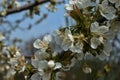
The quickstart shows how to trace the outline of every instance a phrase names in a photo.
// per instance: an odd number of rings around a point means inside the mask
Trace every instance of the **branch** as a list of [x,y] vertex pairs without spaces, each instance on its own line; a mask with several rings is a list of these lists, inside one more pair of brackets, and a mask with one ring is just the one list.
[[[18,8],[9,9],[6,11],[6,15],[4,16],[7,16],[11,14],[16,13],[30,9],[34,7],[42,4],[50,1],[51,0],[40,0],[40,2],[36,2],[26,5],[22,6]],[[0,17],[5,17],[1,15],[0,15]]]

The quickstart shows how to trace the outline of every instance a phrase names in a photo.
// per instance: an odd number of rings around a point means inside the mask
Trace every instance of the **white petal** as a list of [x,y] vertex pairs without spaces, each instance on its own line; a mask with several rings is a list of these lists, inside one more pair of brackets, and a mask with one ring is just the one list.
[[26,67],[25,64],[19,72],[20,72],[20,73],[25,71]]
[[53,52],[52,55],[52,57],[55,57],[59,54],[57,52]]
[[110,20],[115,18],[116,16],[115,17],[116,9],[108,4],[108,0],[104,0],[103,2],[102,0],[102,5],[101,3],[99,7],[100,9],[99,10],[101,15],[107,19]]
[[[48,43],[44,41],[42,41],[39,39],[37,39],[33,44],[34,47],[38,49],[40,49],[44,51],[48,48]],[[46,39],[46,37],[44,38]],[[46,41],[47,41],[48,40],[46,40]]]
[[42,80],[50,80],[51,74],[51,72],[50,72],[48,73],[47,73],[42,76]]
[[49,57],[49,54],[43,51],[39,50],[37,51],[36,51],[34,55],[35,55],[35,59],[37,59],[41,60],[45,59]]
[[72,42],[68,42],[64,41],[62,44],[62,47],[64,51],[66,51],[72,47],[73,43]]
[[110,20],[116,18],[116,14],[115,16],[116,10],[115,11],[114,7],[106,5],[104,6],[101,5],[99,10],[101,15],[107,19]]
[[39,64],[39,60],[35,59],[34,58],[31,62],[31,64],[35,67],[33,68],[38,68]]
[[80,42],[76,43],[73,47],[70,48],[71,51],[77,53],[81,53],[84,45],[83,44],[82,42]]
[[19,8],[21,6],[20,2],[16,1],[14,3],[16,8]]
[[65,37],[68,36],[68,38],[72,41],[74,41],[74,39],[70,30],[71,29],[66,29],[65,32]]
[[86,60],[93,59],[94,57],[90,52],[86,52],[84,58]]
[[49,33],[48,35],[45,35],[43,39],[43,41],[47,43],[48,44],[52,41],[52,37]]
[[106,14],[105,14],[101,11],[100,10],[101,15],[107,19],[107,20],[111,20],[117,17],[116,15],[112,13]]
[[101,43],[105,43],[102,41],[104,41],[103,37],[102,36],[98,38]]
[[112,41],[114,38],[116,34],[117,33],[112,30],[111,30],[105,34],[106,38],[107,39]]
[[103,49],[104,53],[106,56],[110,56],[110,52],[112,51],[112,44],[111,43],[106,41],[104,44],[104,48]]
[[21,55],[20,51],[17,51],[15,57],[20,57]]
[[93,32],[97,32],[99,27],[99,26],[98,22],[95,22],[91,24],[90,31]]
[[70,4],[65,4],[65,9],[69,11],[73,10],[73,6]]
[[119,9],[120,5],[120,0],[118,0],[115,5],[115,7]]
[[100,45],[100,41],[96,38],[94,36],[91,40],[91,46],[94,50],[95,49],[99,46],[97,45]]
[[109,28],[105,26],[101,26],[98,28],[98,32],[99,34],[103,34],[107,32],[108,32]]
[[107,55],[105,56],[110,56],[110,52],[107,52],[103,50],[103,54]]
[[39,61],[38,68],[38,70],[40,70],[43,69],[41,70],[48,68],[48,62],[45,60],[41,60],[43,61]]
[[73,67],[77,61],[74,57],[73,59],[72,57],[70,67]]
[[75,0],[76,3],[75,6],[76,4],[79,9],[83,9],[89,6],[92,6],[92,2],[91,4],[90,0]]
[[56,44],[61,45],[62,41],[63,41],[64,35],[58,30],[54,31],[54,34],[53,34]]
[[73,42],[74,40],[70,30],[68,29],[66,29],[65,32],[65,36],[61,45],[64,51],[66,51],[71,47],[73,46]]
[[39,73],[36,73],[31,76],[31,80],[41,80],[42,78]]
[[102,2],[102,6],[107,6],[108,4],[108,0],[103,0]]
[[55,65],[54,70],[62,68],[62,64],[58,62],[56,62]]
[[39,73],[38,71],[39,75],[43,76],[45,73],[43,69],[38,68]]
[[107,56],[103,53],[101,53],[101,54],[97,56],[100,60],[104,60],[108,58],[108,56]]
[[76,0],[69,0],[69,4],[75,5],[77,2]]
[[38,49],[42,48],[41,47],[41,43],[40,45],[41,41],[40,39],[37,39],[33,44],[34,47]]

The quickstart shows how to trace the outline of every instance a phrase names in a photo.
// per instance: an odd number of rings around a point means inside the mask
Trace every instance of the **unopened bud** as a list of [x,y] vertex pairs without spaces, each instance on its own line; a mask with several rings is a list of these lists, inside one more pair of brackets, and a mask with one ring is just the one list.
[[50,60],[48,63],[49,67],[52,68],[56,65],[55,64],[53,60]]

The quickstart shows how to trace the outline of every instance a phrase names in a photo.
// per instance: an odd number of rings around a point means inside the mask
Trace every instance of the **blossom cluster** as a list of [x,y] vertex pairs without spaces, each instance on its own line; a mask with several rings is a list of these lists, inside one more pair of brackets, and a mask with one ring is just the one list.
[[[91,55],[92,57],[96,57],[100,59],[100,60],[104,60],[108,58],[112,49],[112,46],[109,41],[110,41],[111,37],[110,34],[114,34],[119,31],[119,26],[113,25],[114,21],[119,17],[120,4],[120,0],[69,0],[69,3],[65,5],[65,9],[67,10],[67,14],[75,20],[76,24],[76,25],[69,26],[65,28],[62,28],[53,32],[52,34],[48,34],[44,36],[42,40],[41,39],[37,39],[34,43],[33,46],[38,50],[34,55],[34,57],[31,62],[32,66],[36,69],[36,72],[31,76],[31,80],[40,80],[38,79],[47,80],[51,80],[55,74],[57,72],[62,70],[67,71],[65,70],[70,70],[70,68],[74,66],[76,62],[82,60],[86,59],[86,56]],[[83,71],[86,73],[90,73],[92,72],[90,67],[87,64],[84,69]],[[100,20],[102,18],[105,20]],[[114,37],[113,35],[112,40]],[[113,27],[116,26],[115,28]]]
[[0,33],[0,73],[3,73],[0,75],[2,75],[1,79],[4,80],[10,80],[14,79],[14,75],[17,73],[19,73],[24,72],[25,68],[25,64],[26,62],[24,57],[21,53],[19,49],[15,46],[14,45],[10,46],[7,46],[5,45],[3,40],[6,38]]
[[[45,35],[42,39],[37,39],[33,44],[34,48],[38,49],[34,54],[31,60],[31,64],[30,67],[31,71],[33,71],[30,75],[30,79],[33,80],[55,80],[55,78],[58,80],[58,76],[57,72],[62,71],[67,71],[71,69],[75,64],[75,63],[79,61],[94,58],[92,57],[98,58],[101,60],[107,60],[111,54],[110,54],[112,50],[112,44],[110,44],[110,40],[114,39],[115,34],[119,32],[120,28],[119,26],[120,24],[119,20],[120,14],[120,0],[69,0],[69,3],[65,5],[66,13],[68,16],[75,20],[75,25],[68,26],[64,28],[60,28],[59,30],[55,30],[53,33]],[[3,79],[8,79],[8,80],[17,73],[23,72],[28,69],[29,69],[29,66],[26,66],[26,62],[24,57],[21,54],[20,50],[15,46],[8,46],[7,48],[3,41],[4,37],[0,32],[0,72],[2,72],[4,76],[3,75]],[[83,71],[86,73],[91,73],[92,69],[88,66],[90,65],[85,64],[84,66],[83,64]],[[46,6],[50,11],[56,11],[56,9],[54,5],[48,4],[50,5]],[[5,11],[2,11],[2,13],[0,13],[0,15],[5,15]],[[14,7],[18,5],[19,4],[15,3]],[[30,71],[28,71],[28,75],[29,73]]]
[[[0,8],[1,6],[0,12],[0,16],[5,16],[7,13],[7,9],[13,8],[17,8],[21,6],[20,2],[16,0],[12,1],[6,0],[1,0],[0,3]],[[5,4],[6,4],[6,5],[5,6]]]

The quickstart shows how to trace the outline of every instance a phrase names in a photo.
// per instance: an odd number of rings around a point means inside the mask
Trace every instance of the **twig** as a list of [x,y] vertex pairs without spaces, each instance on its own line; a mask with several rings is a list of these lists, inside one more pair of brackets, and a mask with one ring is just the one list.
[[[6,12],[6,15],[4,16],[7,16],[11,14],[16,13],[30,9],[34,7],[42,4],[50,1],[51,0],[40,0],[42,1],[38,2],[37,1],[33,3],[19,7],[19,8],[8,9]],[[1,14],[0,17],[3,17]]]

